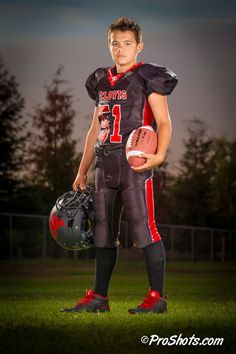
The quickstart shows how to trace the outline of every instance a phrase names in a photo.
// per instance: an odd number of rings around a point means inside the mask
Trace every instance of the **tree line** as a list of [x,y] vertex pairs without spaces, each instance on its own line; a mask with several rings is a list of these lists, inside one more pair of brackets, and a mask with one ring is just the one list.
[[[0,212],[9,212],[47,214],[49,213],[57,197],[66,191],[70,190],[83,153],[76,150],[76,140],[72,137],[74,120],[76,113],[73,107],[74,99],[72,90],[64,88],[67,83],[63,76],[63,66],[59,67],[54,74],[50,83],[45,85],[45,103],[36,105],[32,114],[24,114],[25,100],[22,96],[16,78],[10,74],[0,56]],[[194,117],[187,122],[187,136],[183,142],[184,150],[177,169],[173,172],[169,161],[170,151],[163,164],[154,171],[156,207],[156,216],[159,223],[179,224],[234,229],[236,221],[236,159],[235,155],[236,141],[231,141],[224,137],[213,137],[208,131],[204,121],[197,117]]]

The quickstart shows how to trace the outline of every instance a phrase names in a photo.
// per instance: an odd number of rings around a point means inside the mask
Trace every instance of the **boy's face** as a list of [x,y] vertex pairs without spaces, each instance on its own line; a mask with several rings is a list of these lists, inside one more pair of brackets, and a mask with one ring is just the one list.
[[113,60],[116,65],[123,66],[125,67],[134,65],[136,61],[136,58],[138,54],[142,50],[143,46],[143,42],[137,43],[133,32],[129,30],[125,31],[116,30],[112,32],[111,31],[110,36],[109,48]]

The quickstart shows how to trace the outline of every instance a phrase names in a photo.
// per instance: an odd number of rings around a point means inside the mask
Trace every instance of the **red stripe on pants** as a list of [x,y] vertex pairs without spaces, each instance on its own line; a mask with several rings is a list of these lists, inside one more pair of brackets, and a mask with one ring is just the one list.
[[151,178],[147,179],[145,185],[146,192],[146,196],[148,215],[148,223],[150,232],[153,242],[156,242],[160,240],[162,238],[161,237],[158,231],[157,231],[155,219],[154,205],[153,186],[153,179]]

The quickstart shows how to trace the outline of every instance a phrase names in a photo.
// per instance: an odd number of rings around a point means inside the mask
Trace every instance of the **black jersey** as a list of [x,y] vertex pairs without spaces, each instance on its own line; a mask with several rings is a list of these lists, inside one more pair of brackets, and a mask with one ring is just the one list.
[[156,64],[144,64],[140,62],[124,73],[116,73],[116,67],[110,68],[99,68],[90,75],[86,82],[86,86],[89,96],[94,100],[96,105],[100,109],[99,119],[101,127],[97,140],[97,147],[109,149],[114,149],[124,147],[131,132],[135,129],[143,125],[153,125],[154,121],[152,112],[149,104],[147,98],[151,93],[156,92],[162,95],[170,95],[177,83],[177,78],[174,72],[167,68]]

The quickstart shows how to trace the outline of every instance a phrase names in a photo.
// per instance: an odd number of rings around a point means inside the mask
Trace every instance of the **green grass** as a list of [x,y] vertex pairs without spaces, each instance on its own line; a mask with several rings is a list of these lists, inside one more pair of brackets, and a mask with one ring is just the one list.
[[[139,303],[147,294],[147,280],[145,266],[142,262],[118,262],[112,278],[109,294],[111,310],[110,314],[68,314],[59,312],[59,308],[74,305],[76,298],[83,296],[86,288],[91,288],[93,283],[93,261],[87,260],[80,260],[76,262],[72,260],[26,260],[22,261],[1,261],[0,266],[1,283],[0,288],[0,352],[6,354],[35,353],[69,354],[80,353],[165,353],[184,352],[188,353],[217,352],[234,353],[236,324],[235,320],[236,310],[235,298],[236,290],[235,279],[236,265],[232,263],[167,263],[165,292],[168,296],[168,313],[163,315],[150,315],[132,316],[127,313],[128,308]],[[140,338],[144,335],[156,334],[161,337],[168,337],[181,334],[185,337],[190,337],[194,334],[202,339],[206,337],[224,337],[224,342],[222,346],[205,347],[201,346],[149,346],[141,343]]]

